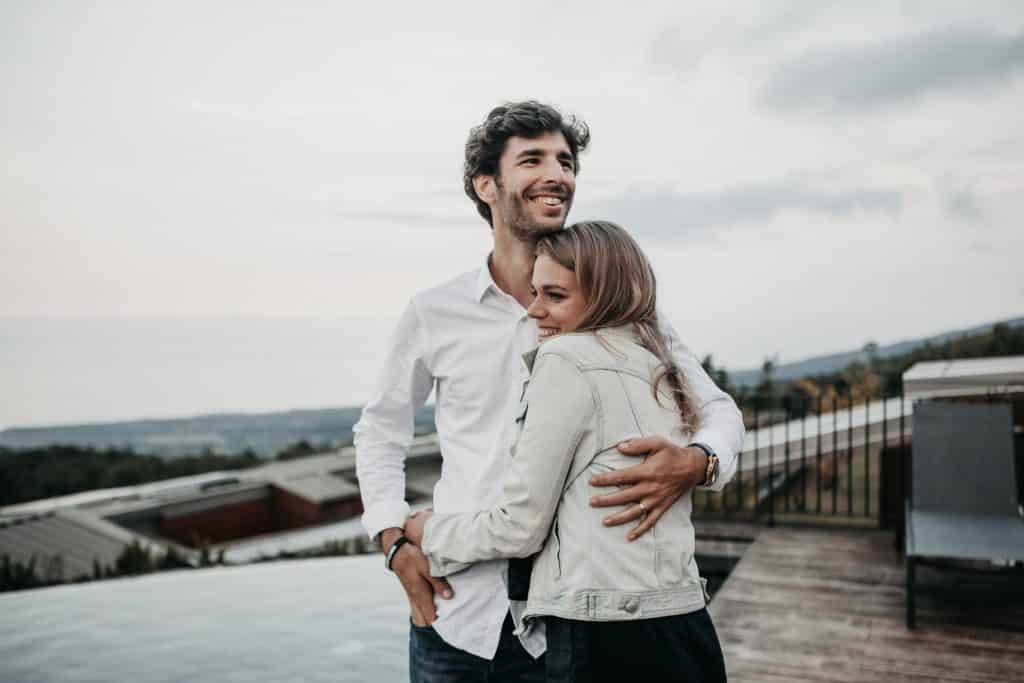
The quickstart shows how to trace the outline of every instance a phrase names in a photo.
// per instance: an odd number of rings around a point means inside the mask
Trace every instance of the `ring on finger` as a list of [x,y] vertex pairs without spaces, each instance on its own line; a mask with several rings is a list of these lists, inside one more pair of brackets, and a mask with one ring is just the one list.
[[639,501],[639,506],[641,511],[641,515],[645,515],[647,511],[645,505],[643,501]]

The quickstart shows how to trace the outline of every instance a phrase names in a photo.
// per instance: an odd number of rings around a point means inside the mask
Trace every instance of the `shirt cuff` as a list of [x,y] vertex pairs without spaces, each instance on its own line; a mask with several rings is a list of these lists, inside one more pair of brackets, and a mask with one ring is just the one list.
[[371,539],[375,539],[383,530],[396,527],[402,529],[410,513],[410,508],[407,502],[403,501],[375,503],[365,509],[361,519],[364,528]]
[[437,556],[432,550],[431,540],[434,536],[433,532],[439,519],[439,515],[435,513],[429,518],[424,526],[423,535],[421,542],[421,550],[427,558],[431,577],[445,577],[471,567],[472,563],[444,560]]
[[697,442],[708,446],[719,459],[719,470],[716,482],[712,485],[697,485],[698,489],[718,492],[722,491],[731,478],[732,464],[736,456],[726,439],[724,439],[714,431],[710,429],[700,429],[689,442]]

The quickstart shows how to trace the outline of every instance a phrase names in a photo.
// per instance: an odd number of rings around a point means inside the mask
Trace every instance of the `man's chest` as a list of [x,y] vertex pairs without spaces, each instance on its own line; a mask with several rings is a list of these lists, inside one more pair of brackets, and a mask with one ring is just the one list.
[[488,314],[469,317],[445,326],[437,337],[433,355],[431,371],[434,377],[438,410],[463,416],[491,416],[505,408],[509,395],[521,389],[529,373],[522,356],[535,347],[537,342],[536,325],[528,317],[507,312],[488,312]]

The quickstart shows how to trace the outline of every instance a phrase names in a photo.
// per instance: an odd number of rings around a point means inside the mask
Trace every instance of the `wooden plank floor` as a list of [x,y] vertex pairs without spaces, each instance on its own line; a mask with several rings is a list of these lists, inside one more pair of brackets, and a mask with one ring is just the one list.
[[[963,682],[1024,682],[1024,596],[1020,576],[986,578],[981,592],[975,590],[954,601],[935,595],[920,595],[917,628],[911,632],[905,628],[905,578],[902,557],[893,545],[893,535],[888,532],[834,529],[818,530],[771,528],[760,533],[716,595],[710,607],[725,655],[730,683],[790,683],[807,681],[888,683],[948,681]],[[948,595],[964,595],[956,575],[930,572],[919,576],[932,585],[946,585]]]

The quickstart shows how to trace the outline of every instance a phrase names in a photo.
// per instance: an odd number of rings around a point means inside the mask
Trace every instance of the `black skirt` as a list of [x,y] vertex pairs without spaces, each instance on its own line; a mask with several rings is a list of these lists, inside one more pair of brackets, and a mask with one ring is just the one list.
[[648,682],[671,681],[702,683],[725,683],[727,679],[721,647],[709,614],[705,608],[688,614],[631,621],[607,622],[589,622],[546,617],[547,652],[545,657],[548,683],[622,683],[633,680]]

